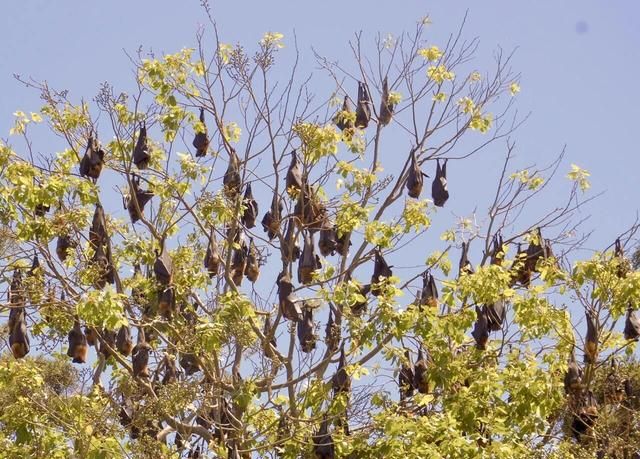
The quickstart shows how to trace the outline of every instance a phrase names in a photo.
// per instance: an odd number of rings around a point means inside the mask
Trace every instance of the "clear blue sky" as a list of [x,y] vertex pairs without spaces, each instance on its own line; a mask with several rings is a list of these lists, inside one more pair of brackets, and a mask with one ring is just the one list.
[[[433,42],[441,42],[457,27],[467,8],[470,12],[465,37],[480,36],[481,44],[478,66],[489,68],[490,53],[497,45],[509,50],[518,47],[513,69],[522,73],[518,110],[522,113],[532,112],[531,120],[516,135],[523,164],[548,160],[567,144],[567,163],[575,162],[591,171],[594,192],[607,192],[584,212],[595,216],[586,227],[598,229],[591,245],[595,249],[632,222],[639,205],[638,174],[640,167],[637,133],[640,108],[636,91],[640,68],[640,3],[632,1],[607,2],[595,0],[516,2],[510,0],[470,1],[419,1],[385,2],[386,8],[373,6],[378,2],[338,1],[309,2],[276,0],[267,2],[211,2],[225,42],[255,43],[266,30],[282,31],[289,39],[295,29],[306,66],[312,67],[311,44],[323,53],[345,61],[348,57],[347,42],[355,31],[394,33],[412,29],[416,20],[427,13],[432,17]],[[198,0],[150,0],[98,2],[34,0],[26,2],[3,2],[0,22],[3,38],[0,48],[0,137],[6,137],[15,109],[34,110],[42,105],[33,91],[27,90],[12,78],[13,73],[49,81],[53,87],[70,89],[75,97],[92,98],[100,82],[109,81],[117,88],[128,88],[132,81],[131,68],[123,50],[135,51],[140,45],[160,53],[195,45],[195,27],[206,22]],[[462,195],[463,181],[471,177],[470,172],[459,170],[449,179],[461,205],[451,212],[469,213],[473,208],[473,195]],[[495,173],[495,163],[487,159],[479,172]]]

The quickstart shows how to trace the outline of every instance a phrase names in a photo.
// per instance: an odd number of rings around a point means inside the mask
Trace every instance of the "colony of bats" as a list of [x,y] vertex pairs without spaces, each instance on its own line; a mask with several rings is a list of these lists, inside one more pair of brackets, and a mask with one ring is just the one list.
[[[305,353],[313,352],[318,342],[314,313],[318,305],[297,296],[291,268],[297,263],[296,281],[300,286],[315,283],[314,272],[321,267],[321,257],[348,256],[351,234],[341,234],[305,174],[305,165],[294,149],[283,184],[286,194],[295,204],[292,219],[284,215],[283,197],[276,192],[262,216],[261,225],[269,240],[279,239],[283,267],[276,280],[278,309],[283,318],[296,324],[300,350]],[[253,284],[259,279],[263,258],[253,239],[245,237],[245,230],[254,228],[261,214],[250,183],[243,183],[238,155],[230,148],[228,166],[223,177],[223,195],[232,202],[241,197],[244,209],[236,225],[225,229],[227,237],[234,242],[227,275],[235,287],[240,287],[244,278]],[[135,346],[130,328],[126,325],[117,330],[99,330],[83,325],[77,315],[68,334],[68,355],[74,363],[86,363],[89,346],[108,358],[115,352],[130,359],[133,377],[149,380],[153,372],[149,365],[154,337],[152,331],[140,326]],[[155,312],[169,321],[179,315],[194,328],[196,323],[194,307],[177,306],[173,282],[173,264],[166,242],[161,239],[153,266],[147,267],[147,275],[157,287]],[[15,358],[24,358],[30,351],[24,277],[33,276],[40,268],[38,256],[34,256],[31,268],[25,273],[20,269],[14,270],[8,297],[10,312],[8,324],[10,348]],[[145,124],[140,124],[134,143],[132,162],[140,172],[130,174],[124,205],[133,224],[145,218],[145,209],[155,196],[151,191],[143,189],[141,175],[150,165],[151,157]],[[116,275],[106,216],[102,205],[97,203],[88,233],[92,253],[91,262],[97,273],[94,283],[96,290],[115,282]],[[572,355],[565,378],[565,389],[575,405],[574,433],[578,439],[597,418],[597,403],[592,393],[582,387],[582,370]],[[542,260],[554,259],[551,245],[538,228],[527,248],[518,242],[515,261],[511,267],[512,286],[528,287]],[[420,347],[414,362],[409,349],[405,350],[398,376],[400,401],[406,401],[416,393],[429,394],[429,352]],[[350,397],[351,379],[346,369],[348,357],[331,304],[324,343],[333,354],[341,349],[337,367],[331,380],[334,396]],[[372,270],[370,283],[359,286],[359,293],[365,299],[349,306],[351,315],[363,316],[373,298],[384,294],[385,280],[394,274],[379,247],[371,250]],[[349,97],[345,96],[341,111],[333,121],[340,130],[366,129],[372,121],[372,103],[366,83],[359,82],[357,102],[354,107]],[[507,316],[506,302],[500,301],[493,304],[474,305],[478,317],[471,333],[479,350],[486,349],[491,332],[501,332]],[[155,372],[162,375],[161,382],[167,384],[202,371],[199,358],[194,353],[182,353],[177,359],[167,355],[159,363]],[[87,138],[86,149],[78,167],[81,176],[98,182],[105,163],[105,153],[95,135]],[[211,279],[223,275],[224,250],[213,227],[207,232],[206,251],[202,267]],[[412,151],[405,183],[408,197],[416,200],[422,195],[424,180],[430,177],[420,169],[424,162]],[[335,458],[330,422],[326,414],[312,439],[316,458],[321,459]],[[449,198],[447,183],[447,160],[437,160],[430,194],[434,204],[442,208]],[[426,269],[415,303],[420,308],[438,308],[438,290],[434,276]],[[596,364],[598,353],[598,324],[593,312],[586,311],[585,363]],[[192,143],[198,158],[207,156],[210,141],[208,136],[204,108],[199,113],[200,125]],[[390,102],[388,82],[385,77],[377,123],[384,127],[393,119],[394,107]],[[271,319],[268,315],[264,322],[264,356],[275,361],[278,345]],[[130,428],[131,439],[160,429],[153,422],[142,429],[132,426],[132,408],[125,402],[121,411],[121,422]],[[64,263],[70,250],[78,248],[78,240],[71,234],[64,234],[56,240],[56,255]],[[629,307],[624,328],[625,339],[636,340],[640,337],[640,319]],[[506,246],[501,235],[496,234],[491,243],[490,264],[503,265]],[[473,275],[473,266],[469,259],[469,243],[463,243],[458,276]],[[226,408],[222,407],[216,422],[199,417],[198,422],[208,428],[215,428],[218,436],[225,428]],[[237,444],[229,440],[229,457],[246,457],[238,452]],[[132,303],[140,303],[145,293],[135,289],[131,293]],[[348,418],[345,412],[336,423],[348,433]],[[45,216],[50,207],[39,205],[33,210],[36,216]],[[620,241],[616,241],[615,257],[624,258]],[[142,276],[141,266],[136,263],[133,275]],[[199,457],[200,449],[192,449],[189,457]],[[351,280],[351,272],[346,272],[342,278],[345,282]],[[154,312],[145,310],[142,320]],[[178,434],[175,441],[182,444],[183,438]],[[281,423],[286,423],[286,416],[281,413]],[[622,278],[627,273],[621,269],[618,274]]]

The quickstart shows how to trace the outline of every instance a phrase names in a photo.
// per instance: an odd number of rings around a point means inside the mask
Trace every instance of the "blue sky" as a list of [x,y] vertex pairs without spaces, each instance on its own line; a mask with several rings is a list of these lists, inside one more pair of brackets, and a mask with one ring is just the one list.
[[[211,2],[225,42],[254,44],[266,30],[281,31],[290,39],[295,31],[303,57],[303,65],[313,68],[311,47],[342,61],[349,59],[347,43],[355,31],[394,33],[412,29],[416,20],[429,13],[434,43],[442,42],[459,24],[467,9],[469,13],[465,38],[480,37],[479,67],[489,67],[492,52],[498,45],[508,51],[518,48],[513,67],[522,74],[518,108],[521,113],[533,112],[529,122],[517,133],[518,153],[523,164],[548,161],[567,144],[566,169],[574,162],[591,171],[593,192],[606,192],[583,212],[594,216],[584,229],[596,229],[590,247],[608,245],[610,239],[633,221],[638,205],[637,172],[640,166],[635,130],[640,110],[635,90],[640,69],[640,29],[638,21],[640,6],[637,2],[569,1],[514,2],[506,0],[474,1],[405,1],[382,9],[368,2],[323,1],[315,3],[278,0],[267,2]],[[53,87],[70,89],[75,97],[92,98],[101,82],[110,81],[117,88],[126,88],[132,83],[132,72],[124,50],[134,52],[140,45],[157,53],[168,52],[195,45],[195,29],[206,22],[199,1],[139,0],[135,2],[119,0],[104,2],[34,0],[27,2],[4,2],[0,21],[4,41],[0,49],[0,131],[5,139],[16,109],[30,111],[41,106],[36,93],[23,87],[11,77],[13,73],[48,81]],[[460,170],[450,178],[452,188],[460,192],[469,172]],[[473,201],[462,196],[461,213],[473,210]],[[480,173],[495,171],[492,159],[483,161]]]

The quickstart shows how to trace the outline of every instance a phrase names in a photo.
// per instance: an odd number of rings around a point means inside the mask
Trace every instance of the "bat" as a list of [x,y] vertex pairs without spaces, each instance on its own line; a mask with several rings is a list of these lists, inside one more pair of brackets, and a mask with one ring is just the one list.
[[266,341],[263,345],[263,349],[265,356],[273,360],[276,356],[274,349],[277,349],[277,342],[275,336],[275,330],[273,329],[269,315],[267,315],[264,322],[263,333],[265,337]]
[[545,257],[545,253],[543,248],[544,240],[542,237],[540,228],[536,228],[536,234],[535,239],[531,241],[528,247],[526,252],[527,256],[525,263],[525,267],[527,270],[532,272],[537,271],[537,264],[539,260]]
[[422,172],[416,158],[415,152],[412,152],[411,157],[411,165],[409,169],[409,172],[406,183],[406,187],[408,191],[408,194],[411,198],[418,199],[422,191],[423,187],[424,177],[429,177]]
[[133,344],[129,327],[123,324],[119,330],[116,337],[116,348],[119,352],[125,356],[129,356],[131,353],[133,348]]
[[286,175],[286,190],[290,195],[294,196],[302,190],[303,182],[303,177],[302,164],[298,158],[296,150],[291,151],[291,162]]
[[106,228],[106,220],[104,210],[101,204],[97,202],[92,220],[92,223],[89,232],[89,239],[91,244],[95,249],[97,246],[106,244],[108,235]]
[[436,308],[438,305],[438,292],[434,277],[431,273],[430,270],[426,270],[422,275],[423,281],[423,285],[420,297],[420,304],[423,306],[428,306]]
[[306,285],[313,282],[313,272],[316,270],[321,268],[320,260],[315,251],[313,240],[313,235],[306,233],[304,235],[304,243],[301,257],[298,262],[298,282]]
[[487,315],[488,325],[490,331],[500,331],[506,317],[506,311],[505,304],[504,300],[500,299],[493,304],[485,306]]
[[242,217],[242,222],[244,226],[248,229],[255,227],[258,214],[258,203],[254,198],[252,192],[252,188],[249,182],[246,187],[245,192],[243,199],[243,203],[245,207]]
[[24,358],[30,351],[30,342],[28,334],[24,309],[20,309],[18,314],[15,315],[13,319],[13,325],[10,329],[9,339],[9,343],[13,356],[17,359]]
[[338,112],[334,118],[334,122],[341,131],[350,130],[354,128],[354,123],[351,117],[353,110],[349,97],[345,95],[343,102],[342,109]]
[[78,245],[72,240],[70,236],[65,234],[58,237],[56,244],[56,254],[61,262],[67,261],[68,253],[69,249],[74,248]]
[[351,391],[351,378],[346,370],[346,361],[344,349],[344,344],[342,344],[341,351],[338,366],[336,373],[332,376],[332,386],[334,394],[346,393],[347,394]]
[[640,336],[640,319],[631,307],[628,307],[624,330],[624,336],[626,340],[637,340]]
[[376,248],[375,252],[374,271],[371,280],[371,293],[376,296],[380,296],[383,292],[381,284],[383,283],[384,279],[387,279],[393,275],[391,268],[384,259],[380,250]]
[[258,280],[260,272],[259,255],[257,248],[252,238],[250,238],[249,248],[248,249],[246,266],[244,272],[247,278],[250,282],[254,283]]
[[99,352],[107,359],[113,354],[109,348],[114,349],[116,348],[115,343],[116,337],[116,333],[110,330],[104,329],[102,331]]
[[318,245],[320,252],[322,256],[326,257],[330,255],[334,255],[337,248],[337,241],[336,237],[335,226],[330,222],[329,217],[325,215],[321,223],[319,240]]
[[280,228],[281,212],[282,214],[283,206],[278,196],[274,191],[274,194],[270,210],[265,214],[263,218],[261,223],[265,232],[266,232],[270,241],[274,239],[279,232]]
[[586,363],[595,364],[596,362],[598,351],[598,328],[595,320],[593,314],[588,311],[586,311],[587,330],[585,342],[585,353],[584,358]]
[[178,374],[177,370],[173,356],[165,354],[162,364],[164,371],[162,381],[162,385],[167,385],[176,382],[178,379]]
[[513,281],[521,284],[522,286],[527,287],[530,285],[532,273],[527,267],[527,251],[522,249],[520,242],[518,248],[515,259],[513,265],[514,272],[513,275]]
[[476,305],[476,311],[477,317],[472,334],[473,337],[476,342],[476,347],[481,350],[485,350],[488,342],[489,336],[488,320],[486,310],[480,308]]
[[167,250],[163,247],[160,253],[156,248],[156,258],[153,269],[156,279],[161,285],[166,286],[172,283],[172,272],[173,266],[171,258]]
[[573,350],[572,351],[568,362],[567,371],[564,377],[564,383],[565,393],[576,393],[580,390],[582,382],[583,371],[578,365],[575,359],[575,354]]
[[132,357],[133,377],[149,378],[149,374],[148,365],[151,348],[145,339],[144,331],[141,328],[138,333],[138,341],[132,352]]
[[130,192],[125,201],[125,207],[129,214],[131,220],[134,224],[142,218],[144,210],[144,208],[154,195],[153,192],[146,190],[141,190],[139,186],[140,181],[140,177],[134,174],[132,175]]
[[335,446],[331,435],[328,430],[329,422],[326,414],[325,413],[319,429],[313,436],[314,453],[316,459],[335,459]]
[[340,340],[340,326],[334,321],[333,310],[330,305],[328,320],[325,329],[325,344],[328,350],[332,353],[336,351],[338,347]]
[[202,125],[203,131],[195,134],[192,144],[196,151],[196,157],[202,157],[206,156],[210,141],[207,134],[207,128],[205,122],[204,112],[204,108],[201,107],[200,110],[199,119]]
[[349,248],[352,244],[351,237],[350,239],[351,234],[350,232],[346,233],[340,233],[337,227],[334,227],[336,234],[336,250],[340,255],[345,257],[348,256],[348,252]]
[[441,160],[437,159],[436,170],[436,174],[434,179],[432,183],[432,197],[434,204],[439,207],[443,207],[449,197],[446,174],[447,160],[445,159],[442,166],[440,165],[440,161]]
[[230,149],[229,160],[228,166],[223,178],[224,192],[225,196],[230,199],[234,199],[239,192],[241,187],[241,179],[239,171],[239,159],[234,149]]
[[297,243],[297,235],[294,237],[295,225],[292,218],[287,222],[287,228],[281,249],[283,255],[283,259],[288,263],[292,263],[300,258],[301,254],[301,250]]
[[492,242],[492,247],[490,255],[490,264],[495,265],[501,266],[504,260],[504,255],[505,255],[503,247],[504,245],[502,234],[498,233],[493,235]]
[[382,83],[382,95],[380,107],[380,113],[378,119],[381,125],[384,126],[388,125],[392,119],[393,114],[395,106],[389,102],[389,95],[388,80],[387,76],[385,76]]
[[248,249],[243,239],[240,249],[234,249],[232,254],[230,271],[231,277],[233,281],[236,286],[240,286],[247,267],[248,257],[247,253]]
[[473,274],[474,271],[471,263],[468,258],[469,243],[462,242],[462,250],[461,257],[459,263],[459,272],[458,276],[460,277],[464,274],[468,275]]
[[140,126],[139,132],[134,149],[133,154],[133,162],[139,170],[147,169],[151,158],[149,152],[147,134],[146,126],[144,122]]
[[414,387],[422,394],[426,394],[429,392],[428,379],[428,368],[427,361],[422,352],[422,348],[418,348],[418,354],[417,359],[415,363],[414,370]]
[[104,152],[99,145],[97,139],[94,139],[93,135],[90,135],[87,142],[85,153],[80,162],[80,175],[83,177],[90,177],[96,181],[99,177],[104,164]]
[[412,362],[409,350],[405,348],[405,359],[402,363],[399,373],[399,383],[400,399],[401,401],[413,395],[415,387],[415,379],[414,366]]
[[293,292],[293,287],[290,276],[284,271],[279,274],[276,283],[278,287],[279,308],[282,316],[289,320],[296,322],[302,318],[302,311],[298,303],[298,299]]
[[210,279],[218,274],[221,262],[220,256],[214,230],[212,226],[209,236],[209,241],[206,252],[204,260],[204,267],[208,271]]
[[68,357],[71,357],[73,363],[85,363],[88,350],[87,340],[81,328],[78,317],[76,317],[74,321],[74,325],[68,334],[68,341],[69,345],[67,353]]
[[577,407],[577,412],[574,417],[571,427],[574,437],[576,440],[580,441],[582,436],[586,434],[590,428],[594,425],[598,417],[598,406],[597,401],[592,391],[587,391],[581,398]]
[[297,335],[300,343],[301,349],[304,353],[309,353],[316,348],[316,342],[317,338],[314,332],[314,326],[312,309],[309,307],[304,307],[302,316],[302,320],[298,321],[297,326]]
[[363,129],[367,128],[371,118],[371,106],[370,108],[371,101],[366,85],[362,82],[358,82],[358,97],[356,109],[356,115],[355,126],[359,128]]

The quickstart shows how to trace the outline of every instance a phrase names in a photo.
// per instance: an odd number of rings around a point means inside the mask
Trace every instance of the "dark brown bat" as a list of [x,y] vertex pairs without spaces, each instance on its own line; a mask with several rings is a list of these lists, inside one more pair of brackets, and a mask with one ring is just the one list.
[[185,371],[185,375],[190,376],[202,370],[201,369],[197,358],[195,354],[189,353],[182,353],[179,361],[180,365]]
[[380,107],[379,121],[382,126],[388,125],[392,119],[393,114],[395,107],[389,100],[389,93],[388,80],[387,76],[385,76],[382,83],[382,95]]
[[133,377],[149,378],[149,374],[148,365],[151,348],[145,339],[144,331],[141,328],[138,333],[138,341],[132,352],[132,357]]
[[234,149],[231,149],[230,153],[228,166],[223,178],[224,194],[230,199],[234,199],[239,192],[241,187],[241,177],[239,171],[239,159]]
[[584,356],[585,362],[591,364],[595,364],[597,359],[598,349],[598,328],[595,320],[593,314],[588,311],[586,311],[587,330],[585,342],[585,352]]
[[525,266],[527,270],[533,272],[537,271],[537,264],[539,260],[544,258],[545,254],[544,247],[543,249],[544,240],[542,237],[540,228],[536,228],[536,239],[538,240],[531,241],[527,249],[527,256]]
[[76,316],[74,321],[74,325],[68,334],[68,343],[69,345],[67,355],[72,358],[72,363],[85,363],[88,350],[87,340],[81,328],[79,320]]
[[260,272],[260,256],[257,249],[252,237],[250,240],[247,256],[247,261],[244,273],[250,282],[254,283],[258,280]]
[[301,350],[306,353],[309,353],[316,348],[316,343],[317,337],[314,332],[314,328],[313,313],[311,307],[304,307],[303,310],[302,320],[298,321],[297,326],[297,334],[300,344]]
[[367,284],[363,285],[358,284],[359,286],[359,294],[365,299],[362,301],[357,301],[350,305],[350,310],[352,314],[359,317],[363,315],[367,311],[368,301],[367,297],[370,292],[371,294],[371,284]]
[[272,203],[270,209],[264,216],[261,223],[265,232],[266,232],[270,241],[276,237],[280,230],[280,223],[283,206],[278,195],[274,192]]
[[355,126],[359,128],[363,129],[367,128],[371,118],[371,106],[370,108],[371,100],[366,85],[362,82],[358,82],[358,98],[356,110],[356,117]]
[[461,257],[459,263],[459,272],[458,276],[460,277],[464,274],[471,275],[474,271],[472,265],[468,258],[469,243],[462,242],[462,250]]
[[422,172],[416,158],[415,152],[412,152],[411,157],[411,163],[406,183],[406,187],[408,191],[408,195],[412,198],[418,199],[423,189],[424,177],[429,177]]
[[495,303],[487,306],[485,306],[487,315],[488,325],[490,331],[498,331],[502,330],[502,326],[506,317],[506,310],[504,300],[499,300]]
[[245,242],[243,240],[240,248],[233,250],[231,261],[230,274],[233,281],[236,286],[240,286],[247,267],[248,257],[248,249]]
[[9,339],[9,344],[13,354],[14,358],[18,359],[23,358],[30,352],[30,342],[28,334],[26,320],[24,310],[21,310],[21,313],[14,317],[13,326],[10,330]]
[[297,237],[294,233],[296,228],[293,219],[288,219],[287,227],[281,248],[282,256],[284,261],[288,263],[292,263],[300,258],[301,254],[301,250],[297,243]]
[[272,326],[271,320],[269,315],[267,315],[264,322],[263,333],[267,341],[266,343],[263,343],[263,350],[266,357],[273,360],[276,356],[274,350],[277,349],[277,343],[275,335],[275,331]]
[[320,234],[319,239],[318,247],[322,256],[326,257],[330,255],[334,255],[337,247],[337,241],[336,237],[335,226],[330,222],[329,217],[325,215],[321,224]]
[[405,359],[402,363],[399,373],[399,385],[400,399],[401,401],[413,395],[415,387],[415,379],[414,366],[412,362],[409,350],[405,348]]
[[9,291],[8,298],[12,308],[23,308],[26,304],[26,299],[25,292],[23,284],[22,271],[21,269],[15,269],[13,273],[12,279]]
[[112,356],[112,350],[115,350],[116,333],[111,330],[103,329],[101,333],[100,347],[99,352],[107,359]]
[[85,338],[86,338],[88,346],[96,346],[98,343],[98,337],[96,332],[94,328],[85,325],[84,330]]
[[576,393],[580,390],[582,381],[583,371],[578,365],[575,359],[575,354],[573,350],[572,351],[568,363],[567,371],[564,377],[564,387],[566,393]]
[[91,244],[94,248],[100,245],[105,245],[107,242],[108,234],[106,228],[106,220],[104,210],[101,204],[97,203],[94,213],[91,226],[89,232],[89,239]]
[[351,378],[347,372],[346,367],[346,359],[344,349],[344,344],[342,344],[341,351],[338,366],[336,373],[332,376],[332,386],[334,394],[346,393],[347,394],[351,391]]
[[333,310],[330,306],[328,320],[325,329],[325,344],[328,350],[333,353],[337,350],[340,342],[341,336],[340,326],[335,322],[333,314]]
[[210,278],[212,278],[218,275],[219,270],[221,262],[218,246],[215,236],[215,233],[212,226],[209,236],[209,240],[204,260],[204,266],[207,270]]
[[629,267],[625,260],[623,247],[619,238],[617,238],[615,242],[614,257],[618,260],[619,264],[617,268],[616,273],[619,278],[623,278],[626,277],[629,271]]
[[294,209],[294,213],[298,218],[297,220],[303,230],[305,228],[313,233],[322,229],[322,223],[327,216],[327,211],[325,206],[319,199],[312,187],[307,184],[303,186],[303,191],[299,195],[298,200]]
[[171,320],[176,310],[175,291],[172,285],[161,289],[158,294],[158,310],[161,316],[167,320]]
[[427,306],[436,308],[438,305],[438,292],[435,280],[429,269],[424,272],[422,276],[423,280],[423,284],[421,293],[420,298],[420,304],[423,306]]
[[73,241],[69,235],[62,235],[58,237],[56,244],[56,253],[61,262],[66,261],[68,254],[69,249],[72,249],[78,245]]
[[162,381],[162,385],[167,385],[176,382],[178,379],[178,374],[174,358],[168,354],[163,357],[162,366],[164,370]]
[[130,330],[128,326],[122,325],[117,334],[116,341],[116,347],[118,351],[125,356],[129,356],[131,354],[133,347],[133,343]]
[[374,269],[371,281],[371,293],[376,296],[382,295],[383,290],[380,284],[383,280],[383,279],[387,279],[393,275],[391,268],[384,259],[380,250],[376,248],[375,253]]
[[329,422],[326,414],[325,414],[319,429],[313,436],[314,453],[316,459],[335,459],[335,446],[331,435],[328,430]]
[[92,262],[96,267],[98,274],[94,286],[98,289],[102,289],[107,283],[113,279],[112,266],[110,262],[110,258],[108,254],[105,250],[103,244],[97,244],[94,254],[92,258]]
[[417,360],[414,367],[414,387],[422,394],[428,394],[429,390],[428,379],[428,365],[427,360],[424,356],[420,347],[418,353]]
[[35,216],[39,217],[43,217],[47,214],[46,213],[50,211],[50,205],[41,204],[37,204],[34,209],[34,212]]
[[640,336],[640,319],[631,307],[628,307],[624,330],[624,336],[626,340],[637,340]]
[[485,350],[488,342],[489,336],[488,320],[486,310],[480,308],[476,306],[477,319],[475,323],[472,335],[476,342],[476,347],[481,350]]
[[131,187],[129,190],[129,194],[124,201],[124,206],[129,213],[129,218],[131,218],[131,223],[135,223],[142,218],[144,212],[144,208],[153,197],[153,193],[148,190],[144,190],[140,189],[140,177],[132,173],[131,182]]
[[[341,234],[335,226],[336,238],[336,251],[342,256],[347,256],[349,248],[352,244],[351,237],[350,239],[351,233],[345,233]],[[346,243],[348,239],[348,244]]]
[[254,198],[252,192],[252,188],[249,182],[246,187],[245,193],[243,199],[243,204],[245,208],[241,219],[244,226],[248,229],[255,227],[258,214],[258,203]]
[[337,127],[342,131],[346,129],[354,129],[354,124],[349,115],[353,113],[353,109],[349,97],[345,95],[343,102],[342,109],[338,112],[334,118],[334,121]]
[[313,277],[312,275],[314,271],[321,268],[321,264],[319,258],[315,252],[315,249],[312,235],[305,233],[304,236],[304,243],[301,257],[298,263],[298,282],[306,285],[313,282]]
[[99,177],[104,164],[104,152],[100,147],[97,140],[91,135],[90,135],[87,142],[87,147],[84,155],[80,163],[80,175],[83,177],[90,177],[96,181]]
[[436,173],[435,177],[432,183],[432,197],[435,205],[439,207],[443,207],[449,197],[446,174],[447,161],[446,159],[441,167],[440,162],[437,158]]
[[490,257],[490,263],[493,265],[497,265],[501,266],[504,260],[504,251],[503,246],[504,244],[502,236],[499,232],[493,236],[492,241],[492,247]]
[[296,150],[291,151],[291,162],[286,175],[286,189],[289,194],[294,196],[302,190],[303,184],[303,175],[302,164],[298,158]]
[[160,252],[156,249],[156,259],[154,263],[154,272],[156,279],[161,285],[166,286],[172,283],[172,276],[173,266],[172,261],[167,249],[163,247],[162,251]]
[[200,108],[199,120],[202,124],[204,131],[202,132],[197,132],[194,137],[192,144],[196,150],[196,157],[202,157],[206,156],[210,141],[209,140],[207,132],[207,128],[205,123],[204,108]]
[[302,311],[300,307],[298,299],[293,292],[293,287],[290,276],[284,271],[279,274],[276,283],[278,287],[279,308],[282,316],[289,320],[296,322],[302,318]]
[[572,432],[576,440],[580,441],[581,439],[595,423],[598,417],[598,406],[597,401],[592,391],[587,391],[582,397],[579,402],[571,427]]
[[527,251],[522,249],[520,242],[518,248],[514,262],[513,267],[514,270],[513,275],[513,282],[519,282],[522,286],[527,287],[530,285],[532,273],[527,267]]
[[133,156],[133,162],[139,170],[147,169],[151,158],[149,151],[148,144],[147,132],[145,123],[143,122],[140,126],[139,132],[134,149]]

